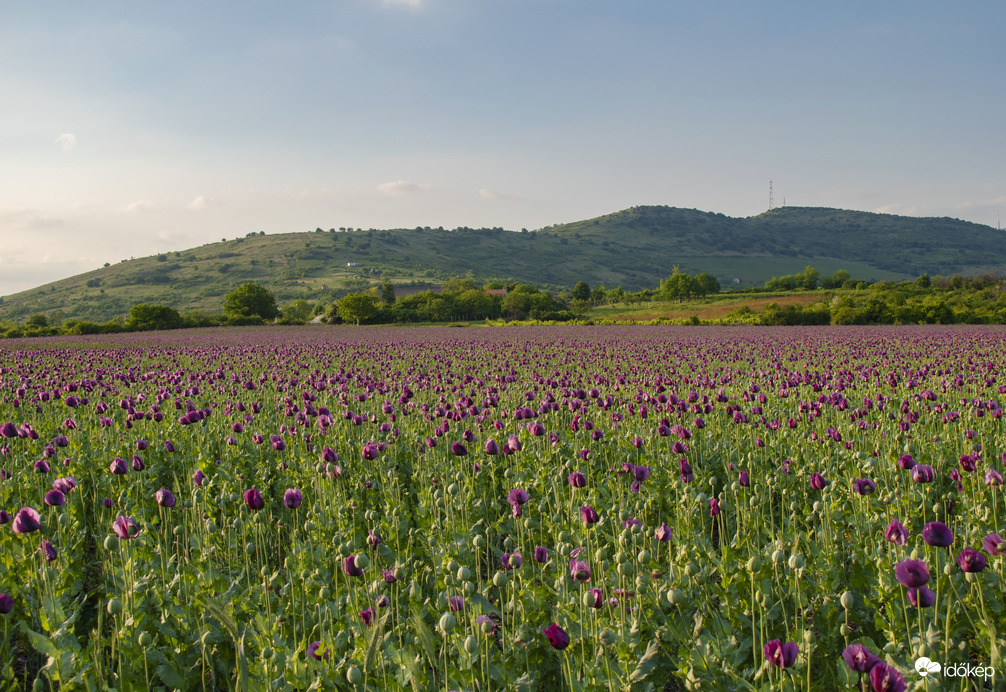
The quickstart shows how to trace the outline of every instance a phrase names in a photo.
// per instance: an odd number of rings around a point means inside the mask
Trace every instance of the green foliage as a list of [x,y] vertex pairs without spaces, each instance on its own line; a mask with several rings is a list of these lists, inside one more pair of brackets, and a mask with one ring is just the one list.
[[570,295],[574,300],[586,301],[591,298],[591,291],[589,285],[583,281],[578,281],[574,287]]
[[184,326],[184,321],[178,311],[173,308],[162,305],[154,305],[140,304],[132,307],[125,325],[129,331],[142,331],[176,329]]
[[377,301],[374,296],[364,293],[350,293],[338,301],[336,311],[343,322],[359,324],[365,323],[377,314]]
[[276,298],[269,290],[260,285],[252,283],[245,283],[226,295],[223,306],[224,312],[231,318],[239,317],[246,318],[256,316],[267,321],[273,319],[279,314]]

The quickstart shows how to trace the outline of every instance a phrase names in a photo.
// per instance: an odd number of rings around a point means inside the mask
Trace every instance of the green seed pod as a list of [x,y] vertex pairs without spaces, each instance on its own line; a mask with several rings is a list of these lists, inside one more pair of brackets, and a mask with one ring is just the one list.
[[268,661],[272,660],[274,654],[274,650],[270,647],[265,647],[262,651],[261,655],[264,660]]
[[651,559],[651,555],[649,551],[643,550],[637,554],[637,560],[640,564],[645,565],[649,563]]
[[675,605],[683,604],[685,601],[685,596],[684,592],[680,589],[675,588],[668,591],[667,595],[667,599],[670,604]]
[[396,580],[400,580],[404,579],[405,574],[405,570],[400,567],[396,567],[394,571],[394,575]]
[[598,638],[600,642],[603,646],[610,646],[618,641],[618,637],[616,633],[610,629],[606,628],[599,633]]
[[369,566],[370,562],[369,558],[364,552],[356,556],[355,565],[361,569],[365,569]]
[[507,550],[511,550],[514,546],[514,542],[512,538],[511,537],[507,537],[504,541],[504,546]]
[[650,575],[643,573],[637,576],[635,581],[637,589],[641,589],[646,587],[650,582]]
[[493,584],[498,587],[504,587],[508,582],[508,575],[504,572],[500,571],[495,574],[493,578]]
[[453,613],[449,612],[444,612],[439,621],[440,628],[445,634],[450,632],[456,627],[456,619]]
[[772,557],[773,564],[778,565],[785,560],[786,557],[784,552],[781,550],[777,550],[773,552]]
[[216,532],[217,528],[216,524],[211,520],[207,520],[204,526],[206,532],[211,534]]
[[111,598],[108,602],[106,607],[109,614],[116,615],[122,612],[123,608],[123,604],[120,600],[116,598]]
[[477,640],[474,636],[470,635],[464,640],[464,648],[469,654],[474,655],[478,652],[479,648],[479,644]]
[[173,535],[178,536],[182,536],[184,533],[184,527],[180,525],[179,526],[175,526],[173,530]]
[[448,486],[447,490],[450,495],[458,495],[461,491],[460,485],[453,483]]
[[118,540],[116,536],[110,535],[104,539],[103,545],[106,550],[112,550],[116,548],[118,544]]
[[791,569],[800,569],[804,567],[805,563],[804,559],[802,555],[794,554],[789,557],[788,564]]
[[630,576],[633,572],[633,567],[631,563],[627,562],[619,563],[617,570],[619,575],[626,576]]
[[139,635],[138,639],[138,643],[141,647],[146,648],[152,644],[153,640],[153,636],[148,632],[144,632]]
[[470,579],[471,575],[470,571],[466,566],[462,566],[457,569],[456,575],[458,580],[462,581],[466,581]]
[[921,554],[918,549],[913,549],[912,553],[911,554],[911,559],[916,560],[920,559],[921,558]]
[[318,593],[319,599],[323,601],[328,601],[330,598],[330,591],[328,587],[321,587]]
[[747,570],[752,573],[756,573],[761,569],[762,563],[761,559],[758,557],[751,557],[747,562]]
[[943,570],[945,575],[947,576],[951,576],[953,572],[952,566],[949,564],[945,564]]
[[855,597],[853,593],[849,591],[846,591],[842,593],[840,600],[842,607],[848,610],[854,606],[855,602]]
[[699,573],[700,571],[699,567],[693,562],[689,562],[685,568],[685,574],[689,577],[693,577]]
[[479,548],[483,548],[486,542],[484,537],[480,535],[474,535],[472,542],[474,547]]
[[848,625],[843,623],[840,628],[840,632],[843,637],[848,637],[851,633],[851,629]]
[[346,678],[348,682],[352,685],[356,686],[361,682],[362,678],[362,674],[359,668],[354,665],[347,670],[346,674]]

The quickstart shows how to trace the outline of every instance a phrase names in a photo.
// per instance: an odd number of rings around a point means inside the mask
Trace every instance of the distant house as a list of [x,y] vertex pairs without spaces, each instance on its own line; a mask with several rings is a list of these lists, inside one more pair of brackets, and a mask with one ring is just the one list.
[[500,289],[486,289],[485,293],[490,296],[496,296],[503,297],[507,295],[507,289],[504,288]]
[[355,262],[347,262],[347,264],[346,266],[351,268],[360,266],[359,263]]

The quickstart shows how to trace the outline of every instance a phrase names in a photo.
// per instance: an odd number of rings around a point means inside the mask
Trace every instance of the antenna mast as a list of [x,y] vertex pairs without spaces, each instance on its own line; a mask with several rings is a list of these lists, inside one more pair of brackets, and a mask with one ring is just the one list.
[[769,210],[772,210],[774,208],[773,191],[773,184],[770,179],[769,188]]

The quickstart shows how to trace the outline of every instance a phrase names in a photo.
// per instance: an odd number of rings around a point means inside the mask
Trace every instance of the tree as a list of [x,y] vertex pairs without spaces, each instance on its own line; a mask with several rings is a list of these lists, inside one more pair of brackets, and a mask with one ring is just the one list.
[[389,281],[385,281],[380,285],[381,299],[386,305],[394,305],[396,299],[395,288],[392,282]]
[[574,287],[571,293],[571,297],[575,300],[582,301],[589,301],[591,297],[591,291],[589,285],[583,281],[579,281]]
[[271,320],[279,315],[279,309],[274,295],[264,287],[251,283],[245,283],[226,295],[223,306],[225,313],[231,317],[252,317],[257,316],[266,320]]
[[125,327],[131,331],[149,331],[181,328],[184,324],[184,320],[175,308],[162,305],[139,304],[131,307]]
[[350,293],[338,301],[336,309],[338,315],[344,322],[358,324],[371,318],[377,313],[377,302],[375,297],[371,295],[363,293]]
[[661,297],[665,300],[675,300],[682,301],[692,296],[696,291],[695,279],[686,273],[681,272],[679,268],[675,265],[672,275],[662,282],[660,291]]
[[701,296],[720,293],[721,289],[720,285],[715,277],[705,272],[701,272],[694,277],[694,281],[696,288],[696,292]]
[[314,306],[305,299],[297,299],[282,309],[281,314],[281,322],[285,324],[303,324],[312,318]]
[[801,278],[802,287],[806,290],[816,290],[820,276],[820,272],[816,269],[810,266],[806,266]]

